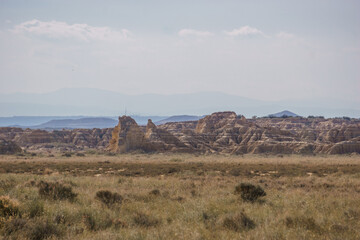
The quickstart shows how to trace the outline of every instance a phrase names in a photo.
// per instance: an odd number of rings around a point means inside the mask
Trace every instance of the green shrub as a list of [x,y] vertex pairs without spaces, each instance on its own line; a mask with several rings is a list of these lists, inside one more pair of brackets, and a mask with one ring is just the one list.
[[76,198],[77,194],[73,192],[71,187],[69,186],[65,186],[60,183],[56,182],[48,182],[42,181],[38,184],[39,190],[39,195],[48,198],[55,200],[68,200],[72,201]]
[[123,199],[123,197],[117,193],[113,193],[107,190],[101,190],[96,193],[96,199],[97,199],[103,203],[107,206],[110,207],[115,204],[121,204]]
[[254,202],[259,198],[265,196],[266,196],[266,192],[259,186],[255,186],[255,185],[248,183],[241,183],[235,187],[235,194],[241,194],[241,198],[245,201]]

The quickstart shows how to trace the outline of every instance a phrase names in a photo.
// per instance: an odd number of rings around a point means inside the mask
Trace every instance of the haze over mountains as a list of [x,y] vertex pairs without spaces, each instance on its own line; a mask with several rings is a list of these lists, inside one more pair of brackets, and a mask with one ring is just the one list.
[[[168,116],[185,114],[199,116],[208,114],[218,111],[231,110],[248,117],[255,115],[260,116],[266,116],[273,113],[288,109],[302,116],[315,115],[321,115],[327,117],[340,117],[344,116],[355,117],[360,117],[360,105],[356,102],[348,102],[325,99],[319,100],[308,99],[308,100],[264,101],[216,92],[206,92],[183,94],[162,95],[156,94],[128,95],[116,92],[104,90],[85,88],[67,88],[52,92],[40,94],[26,93],[0,94],[0,116],[5,117],[16,116],[117,116],[127,114],[127,115],[152,116]],[[152,119],[156,121],[160,120],[164,118]]]

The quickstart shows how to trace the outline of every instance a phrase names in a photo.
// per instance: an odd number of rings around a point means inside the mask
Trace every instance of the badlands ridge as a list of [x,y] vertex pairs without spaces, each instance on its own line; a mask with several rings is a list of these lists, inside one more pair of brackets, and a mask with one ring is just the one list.
[[26,129],[5,127],[0,129],[0,138],[5,144],[14,143],[26,150],[51,151],[80,151],[90,149],[104,150],[117,153],[136,152],[142,152],[146,153],[157,152],[217,153],[235,154],[260,153],[283,154],[331,154],[360,153],[360,120],[354,119],[332,118],[334,119],[293,117],[283,118],[262,118],[248,119],[233,112],[216,112],[197,121],[179,122],[168,123],[157,126],[149,119],[147,126],[140,126],[129,116],[119,117],[119,124],[113,128],[94,129],[55,130],[51,131]]

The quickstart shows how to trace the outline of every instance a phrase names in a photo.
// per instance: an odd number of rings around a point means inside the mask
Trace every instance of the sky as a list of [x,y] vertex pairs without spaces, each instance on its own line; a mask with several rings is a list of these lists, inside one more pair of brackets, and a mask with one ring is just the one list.
[[360,1],[356,0],[289,0],[285,1],[251,0],[233,0],[216,1],[212,0],[152,1],[104,1],[82,0],[65,1],[45,0],[0,0],[0,95],[18,92],[43,93],[65,88],[94,88],[114,91],[127,94],[146,94],[151,93],[166,94],[206,92],[221,92],[255,99],[272,101],[288,99],[302,100],[317,99],[329,99],[360,103]]

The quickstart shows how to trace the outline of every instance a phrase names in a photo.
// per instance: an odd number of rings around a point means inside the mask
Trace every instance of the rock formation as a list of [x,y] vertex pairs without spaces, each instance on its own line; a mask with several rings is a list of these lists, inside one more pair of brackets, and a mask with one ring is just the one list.
[[239,154],[254,153],[315,154],[313,153],[329,154],[360,153],[360,119],[344,119],[336,118],[332,119],[291,117],[287,118],[263,118],[247,119],[232,112],[217,112],[196,121],[167,123],[157,126],[149,119],[147,126],[140,126],[129,116],[119,117],[119,124],[112,129],[90,129],[58,130],[50,131],[15,128],[0,128],[0,138],[13,142],[24,148],[42,150],[54,149],[61,150],[106,149],[112,152],[120,152],[120,153],[137,151],[144,152],[183,152]]

